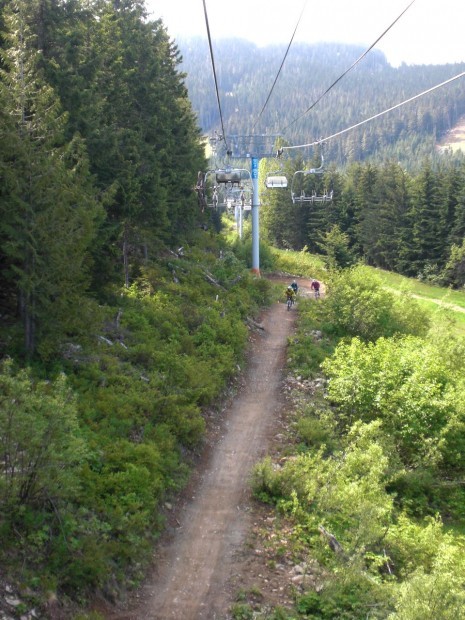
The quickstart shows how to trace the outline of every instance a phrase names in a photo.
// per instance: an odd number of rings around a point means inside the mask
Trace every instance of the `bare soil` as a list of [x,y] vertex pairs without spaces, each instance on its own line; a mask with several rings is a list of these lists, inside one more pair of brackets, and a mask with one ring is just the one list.
[[[171,508],[170,521],[173,526],[154,551],[154,571],[124,609],[103,610],[106,620],[225,620],[231,617],[229,611],[240,589],[256,584],[255,593],[261,598],[268,594],[275,603],[291,603],[275,568],[266,568],[258,534],[263,524],[272,521],[265,508],[252,500],[249,481],[252,466],[263,457],[280,434],[285,408],[283,385],[287,343],[293,330],[296,316],[295,308],[288,312],[285,303],[277,303],[263,313],[260,319],[263,329],[251,329],[249,360],[238,391],[223,412],[223,420],[213,446],[207,449],[188,489],[188,498]],[[301,295],[309,294],[309,282],[299,281]],[[283,284],[290,279],[281,277]]]
[[465,117],[461,117],[453,128],[448,131],[438,144],[437,149],[442,150],[450,148],[454,151],[459,149],[464,150],[465,148]]

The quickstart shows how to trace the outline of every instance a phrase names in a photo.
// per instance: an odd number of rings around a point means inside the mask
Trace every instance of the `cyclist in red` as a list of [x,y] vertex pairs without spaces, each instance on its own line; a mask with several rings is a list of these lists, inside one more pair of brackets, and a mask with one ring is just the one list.
[[313,279],[311,283],[311,290],[315,291],[314,292],[315,298],[319,297],[320,295],[320,283],[318,280],[314,279]]

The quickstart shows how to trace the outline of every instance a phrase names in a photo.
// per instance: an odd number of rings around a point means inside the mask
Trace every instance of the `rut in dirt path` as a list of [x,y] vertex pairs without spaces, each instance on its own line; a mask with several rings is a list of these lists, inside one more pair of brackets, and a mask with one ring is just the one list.
[[192,499],[178,517],[179,525],[171,543],[157,552],[155,575],[139,594],[142,604],[138,609],[119,617],[134,620],[217,620],[226,618],[231,594],[230,579],[240,571],[240,555],[249,527],[248,501],[250,496],[249,477],[252,467],[266,452],[270,440],[276,433],[276,420],[283,401],[280,391],[288,337],[294,324],[295,311],[288,312],[284,304],[276,304],[265,312],[262,318],[263,331],[255,335],[243,388],[225,413],[226,419],[224,435],[214,448]]

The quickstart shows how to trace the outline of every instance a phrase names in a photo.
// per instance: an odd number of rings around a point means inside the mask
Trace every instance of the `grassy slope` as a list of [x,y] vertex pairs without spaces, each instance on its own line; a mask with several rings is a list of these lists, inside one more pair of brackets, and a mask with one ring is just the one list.
[[[391,272],[370,267],[366,268],[376,273],[387,288],[400,293],[406,291],[418,300],[419,304],[430,311],[433,315],[447,311],[454,321],[458,333],[465,334],[465,291],[458,291],[428,284]],[[326,271],[322,256],[313,255],[305,251],[298,252],[294,251],[272,250],[276,263],[276,269],[287,273],[318,278],[324,282]]]
[[457,291],[428,284],[419,281],[413,278],[409,278],[393,273],[377,269],[371,268],[376,272],[388,288],[398,291],[407,291],[419,300],[420,305],[427,308],[433,313],[442,312],[446,310],[451,314],[455,323],[458,332],[465,334],[465,291]]

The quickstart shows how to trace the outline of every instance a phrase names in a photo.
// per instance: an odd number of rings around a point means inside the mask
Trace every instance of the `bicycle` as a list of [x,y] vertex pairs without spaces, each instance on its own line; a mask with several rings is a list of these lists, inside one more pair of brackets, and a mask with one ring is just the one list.
[[316,280],[312,280],[311,287],[310,287],[314,294],[315,299],[318,299],[320,296],[320,283]]
[[292,298],[290,297],[288,297],[287,300],[287,310],[289,311],[291,308],[293,304],[294,303]]

